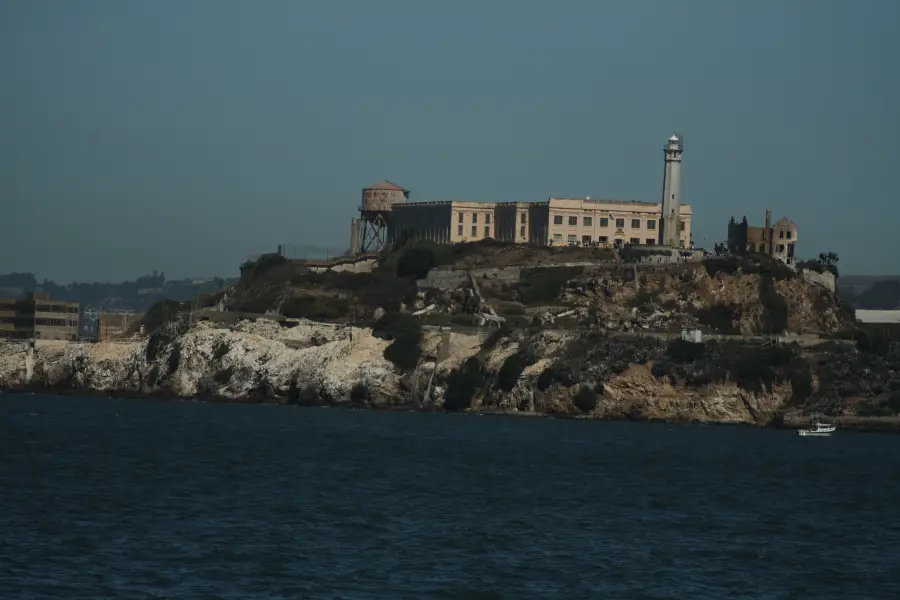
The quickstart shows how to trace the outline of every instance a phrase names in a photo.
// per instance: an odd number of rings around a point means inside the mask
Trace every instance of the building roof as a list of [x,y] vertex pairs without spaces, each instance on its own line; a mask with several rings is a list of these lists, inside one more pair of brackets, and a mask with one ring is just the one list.
[[385,180],[362,188],[365,190],[385,190],[406,192],[407,190],[404,188],[391,182]]
[[777,221],[774,225],[774,227],[788,228],[797,229],[796,225],[787,217],[783,217]]
[[667,140],[670,141],[679,141],[681,140],[677,137],[678,136],[674,134]]

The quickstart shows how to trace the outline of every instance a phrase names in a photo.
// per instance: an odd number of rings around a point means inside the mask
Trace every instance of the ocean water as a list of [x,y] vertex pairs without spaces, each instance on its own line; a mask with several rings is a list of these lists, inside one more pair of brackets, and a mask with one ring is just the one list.
[[0,395],[0,599],[176,598],[181,599],[272,599],[777,598],[900,598],[900,436],[840,433],[830,438],[801,438],[784,431],[731,427],[642,424],[113,399]]

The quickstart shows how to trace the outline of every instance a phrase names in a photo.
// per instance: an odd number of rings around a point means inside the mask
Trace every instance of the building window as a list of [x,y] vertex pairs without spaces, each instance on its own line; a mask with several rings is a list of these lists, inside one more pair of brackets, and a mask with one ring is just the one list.
[[655,230],[656,228],[656,220],[650,218],[647,222],[647,229],[650,230]]
[[487,237],[485,238],[490,237],[490,226],[485,226],[484,231],[484,236]]
[[591,236],[589,235],[583,235],[582,238],[582,245],[586,246],[590,244],[591,240]]
[[572,234],[567,235],[567,239],[568,243],[572,244],[576,242],[576,235]]
[[520,218],[521,224],[526,224],[527,222],[527,213],[521,213],[521,220]]
[[782,229],[782,231],[779,231],[779,237],[780,239],[784,239],[785,237],[785,233]]
[[598,236],[598,242],[603,243],[607,243],[608,241],[608,237],[606,236]]
[[684,232],[685,230],[686,224],[684,221],[680,221],[679,224],[679,232]]
[[526,234],[526,228],[523,224],[520,228],[520,236],[521,238],[525,238]]
[[562,234],[556,233],[557,234],[553,234],[553,239],[556,241],[561,241],[562,239]]
[[461,225],[458,225],[458,234],[459,236],[463,236],[463,225],[459,224]]
[[792,233],[791,231],[787,231],[786,233],[786,237],[789,241],[792,237]]
[[577,217],[573,216],[569,216],[568,219],[568,225],[571,226],[577,226]]
[[778,244],[776,248],[776,252],[779,253],[784,253],[785,249],[785,245],[781,244]]
[[583,226],[588,227],[592,227],[592,217],[588,216],[584,216],[586,217],[583,217]]
[[554,225],[562,225],[563,221],[561,215],[554,215],[553,220]]
[[647,238],[645,242],[648,245],[654,245],[656,241],[655,239],[651,238]]
[[472,238],[477,237],[477,227],[478,226],[474,225],[472,227]]
[[615,224],[616,228],[622,229],[625,225],[625,221],[624,218],[620,218],[615,220]]
[[463,223],[464,221],[464,213],[460,212],[458,215],[458,221],[459,223]]
[[491,217],[490,213],[486,213],[485,216],[485,223],[489,225],[491,222]]
[[630,238],[630,242],[628,243],[635,244],[640,244],[640,239],[638,238]]
[[632,219],[631,222],[631,228],[638,229],[641,227],[641,223],[640,219]]
[[602,228],[608,227],[609,223],[609,219],[607,218],[600,218],[600,222],[599,223],[600,227],[604,227]]
[[472,216],[472,222],[473,224],[477,224],[478,221],[477,217],[477,213],[473,213]]

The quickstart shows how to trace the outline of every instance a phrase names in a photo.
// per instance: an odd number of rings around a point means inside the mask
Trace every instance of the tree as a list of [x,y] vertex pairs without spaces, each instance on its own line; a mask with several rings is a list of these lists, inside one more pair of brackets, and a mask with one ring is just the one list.
[[831,252],[823,252],[819,254],[818,259],[819,264],[820,264],[831,272],[837,277],[838,275],[837,263],[839,262],[839,257],[837,253]]

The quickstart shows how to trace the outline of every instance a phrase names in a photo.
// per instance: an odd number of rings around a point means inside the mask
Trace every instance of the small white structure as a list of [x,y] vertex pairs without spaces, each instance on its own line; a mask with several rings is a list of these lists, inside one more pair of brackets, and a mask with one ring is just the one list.
[[896,323],[900,324],[900,310],[856,310],[855,313],[856,318],[859,322],[866,323],[878,323],[885,324]]
[[681,335],[681,339],[685,341],[698,344],[703,343],[702,332],[698,329],[682,329]]

